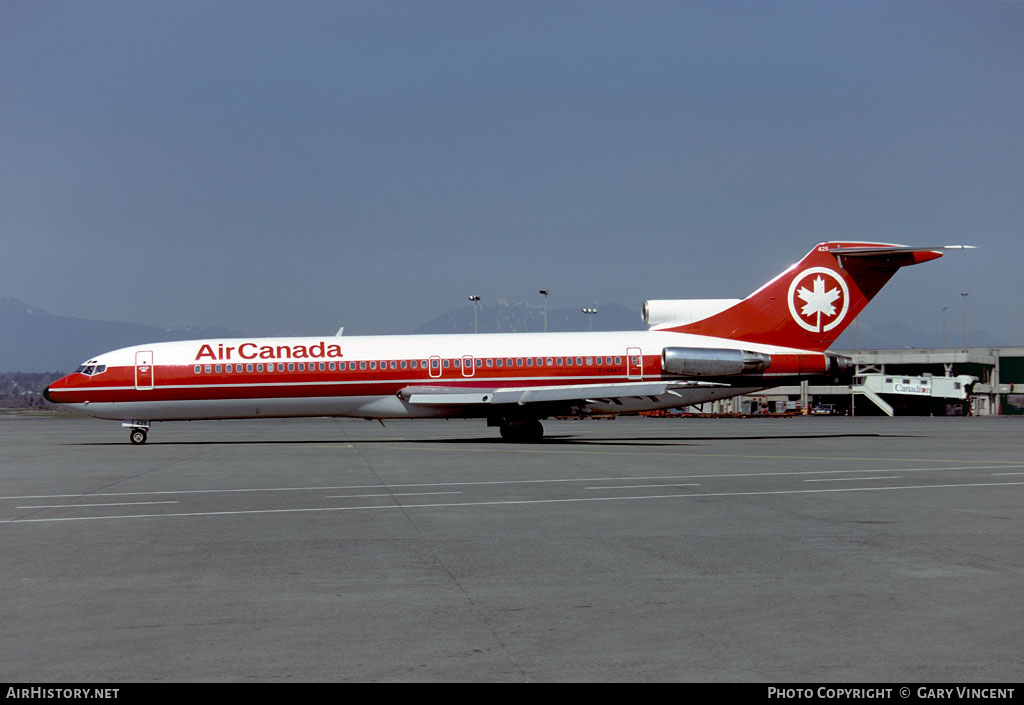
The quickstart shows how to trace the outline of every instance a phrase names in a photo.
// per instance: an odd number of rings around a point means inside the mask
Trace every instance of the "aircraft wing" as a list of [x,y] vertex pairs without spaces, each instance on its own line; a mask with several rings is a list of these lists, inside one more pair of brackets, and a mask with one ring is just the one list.
[[729,386],[718,383],[687,381],[658,381],[609,384],[591,384],[486,388],[474,387],[411,386],[399,390],[398,397],[412,404],[451,406],[459,405],[498,404],[515,404],[521,406],[533,403],[554,402],[585,402],[601,399],[632,398],[670,394],[677,389],[688,389],[696,387]]

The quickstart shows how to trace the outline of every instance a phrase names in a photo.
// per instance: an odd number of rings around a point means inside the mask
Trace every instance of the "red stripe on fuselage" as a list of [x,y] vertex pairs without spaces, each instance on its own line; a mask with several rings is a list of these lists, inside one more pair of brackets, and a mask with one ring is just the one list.
[[[628,379],[625,356],[620,355],[620,364],[614,364],[614,355],[610,364],[533,366],[474,366],[472,376],[466,376],[462,367],[454,367],[455,359],[448,358],[449,367],[440,367],[440,376],[431,376],[430,370],[420,366],[415,369],[390,369],[390,360],[374,360],[376,364],[387,363],[386,369],[334,370],[298,370],[297,363],[233,363],[233,370],[252,364],[255,370],[226,372],[227,364],[206,362],[186,365],[154,365],[154,388],[140,390],[135,388],[135,370],[133,366],[110,367],[103,373],[90,377],[76,372],[50,385],[49,393],[53,401],[60,403],[204,400],[221,399],[331,397],[392,395],[405,386],[422,385],[475,388],[493,388],[497,386],[538,386],[564,384],[626,383],[637,379]],[[660,356],[644,356],[644,379],[657,379],[660,375]],[[273,365],[274,371],[255,371],[256,364]],[[609,356],[578,355],[584,359],[601,357],[608,361]],[[303,363],[319,367],[320,360]],[[277,364],[286,365],[283,371],[277,371]],[[502,357],[504,361],[526,359]],[[291,371],[287,369],[288,364],[297,366]]]

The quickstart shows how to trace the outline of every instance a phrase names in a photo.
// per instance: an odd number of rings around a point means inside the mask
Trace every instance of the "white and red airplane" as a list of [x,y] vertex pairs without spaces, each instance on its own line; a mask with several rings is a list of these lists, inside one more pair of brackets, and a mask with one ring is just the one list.
[[544,435],[540,419],[556,415],[625,414],[690,405],[749,393],[814,377],[837,376],[850,367],[851,359],[828,351],[829,346],[899,268],[939,258],[943,249],[962,249],[969,246],[919,247],[861,242],[826,242],[744,299],[660,300],[644,302],[643,315],[648,331],[581,333],[478,334],[215,339],[138,345],[99,355],[46,388],[45,399],[95,417],[123,421],[134,444],[145,443],[151,421],[310,416],[357,417],[371,419],[476,417],[500,428],[502,438],[537,441]]

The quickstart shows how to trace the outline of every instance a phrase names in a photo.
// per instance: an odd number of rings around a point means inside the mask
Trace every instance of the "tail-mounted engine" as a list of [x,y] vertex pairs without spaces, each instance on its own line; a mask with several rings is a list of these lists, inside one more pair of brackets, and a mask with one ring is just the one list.
[[853,359],[847,356],[830,353],[826,354],[828,365],[827,375],[842,376],[853,367]]
[[770,366],[771,360],[768,354],[735,349],[665,347],[662,353],[661,369],[664,374],[678,375],[689,377],[715,377],[757,373],[765,370]]

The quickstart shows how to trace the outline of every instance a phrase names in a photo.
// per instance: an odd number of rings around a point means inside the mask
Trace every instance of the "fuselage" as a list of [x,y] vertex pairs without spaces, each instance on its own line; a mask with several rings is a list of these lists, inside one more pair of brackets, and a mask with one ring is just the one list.
[[[633,332],[378,336],[220,339],[159,343],[129,347],[99,355],[48,387],[47,398],[98,418],[129,420],[170,420],[288,416],[347,416],[377,418],[485,416],[494,411],[478,406],[409,403],[398,393],[412,386],[477,389],[563,385],[613,385],[676,378],[662,372],[662,352],[665,347],[736,348],[736,341],[676,333],[637,331]],[[744,344],[743,348],[771,355],[770,368],[745,380],[729,379],[744,391],[778,385],[793,377],[824,373],[829,366],[826,354],[770,345]],[[708,386],[671,394],[609,401],[592,400],[581,413],[638,411],[700,403],[741,393],[735,388]]]

